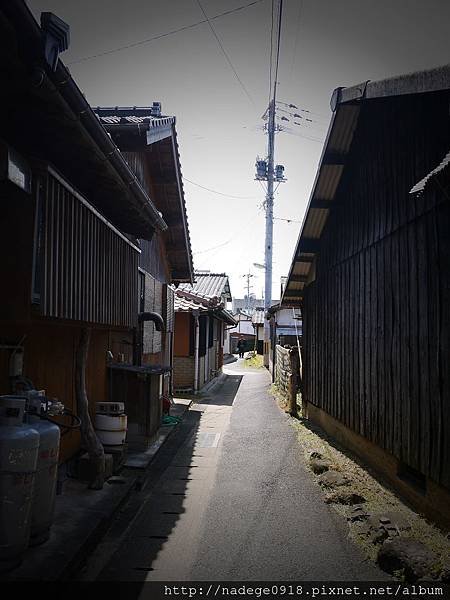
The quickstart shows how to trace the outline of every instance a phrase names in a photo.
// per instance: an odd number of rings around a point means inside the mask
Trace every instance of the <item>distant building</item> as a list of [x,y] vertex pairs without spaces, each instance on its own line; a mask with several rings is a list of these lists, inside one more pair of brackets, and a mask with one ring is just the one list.
[[226,310],[227,302],[231,301],[231,296],[228,277],[225,273],[219,274],[202,272],[194,274],[194,284],[180,284],[175,293],[175,328],[174,351],[174,389],[191,389],[197,391],[213,379],[220,373],[223,363],[224,348],[227,344],[227,326],[235,326],[236,322],[231,313]]
[[[244,296],[244,298],[233,298],[232,303],[232,311],[235,315],[239,310],[247,312],[252,315],[256,309],[260,309],[264,308],[264,299],[259,299],[251,295],[250,297]],[[279,303],[279,300],[272,299],[271,305]]]
[[259,308],[254,311],[252,318],[252,326],[253,326],[256,339],[256,347],[257,353],[262,355],[264,351],[264,333],[265,311],[263,308]]
[[238,324],[234,327],[229,329],[229,341],[230,339],[229,351],[232,355],[237,353],[237,344],[239,339],[243,339],[245,342],[245,350],[246,352],[254,349],[255,345],[255,332],[252,323],[252,318],[250,314],[243,310],[239,310],[233,315]]
[[269,356],[269,370],[274,378],[274,365],[276,358],[276,346],[297,346],[301,345],[302,329],[301,311],[281,306],[277,304],[271,307],[267,312],[267,318],[269,321],[270,333]]

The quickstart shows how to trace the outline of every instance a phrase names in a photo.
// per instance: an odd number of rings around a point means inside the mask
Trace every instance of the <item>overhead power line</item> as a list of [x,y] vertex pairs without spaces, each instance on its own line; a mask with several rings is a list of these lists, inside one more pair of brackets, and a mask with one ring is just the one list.
[[270,48],[270,52],[269,75],[269,86],[268,104],[269,106],[272,92],[272,81],[273,59],[273,44],[274,36],[273,38],[274,26],[274,0],[272,0],[271,23],[271,29]]
[[251,103],[255,106],[254,100],[253,99],[245,86],[239,76],[226,51],[225,50],[214,28],[204,10],[200,1],[201,0],[196,0],[202,12],[205,17],[210,28],[223,54],[234,74],[238,82]]
[[68,66],[76,64],[125,50],[149,43],[156,40],[179,33],[180,32],[191,29],[208,22],[222,17],[245,9],[260,3],[265,0],[254,0],[254,1],[231,10],[229,10],[198,22],[185,26],[142,40],[99,53],[80,58],[76,60],[66,63]]
[[256,196],[239,196],[223,193],[212,189],[201,185],[190,180],[183,176],[183,181],[185,181],[200,188],[208,191],[228,198],[241,199],[255,199],[258,197]]
[[241,223],[240,225],[235,231],[230,238],[229,238],[224,242],[218,245],[202,250],[197,251],[192,253],[193,255],[204,254],[221,248],[228,245],[243,231],[247,230],[248,225],[253,222],[258,216],[262,210],[262,207],[258,207],[257,213],[256,211],[249,220],[243,224]]
[[287,103],[283,101],[277,100],[277,104],[280,104],[284,106],[292,109],[299,110],[302,112],[309,113],[316,116],[321,117],[324,119],[328,119],[329,117],[320,113],[315,112],[308,109],[300,108],[296,105],[292,103]]
[[325,138],[318,138],[310,136],[288,127],[284,126],[280,126],[279,130],[287,133],[293,135],[304,138],[308,140],[316,142],[323,143],[324,139]]
[[[277,47],[276,63],[275,74],[275,81],[274,86],[276,87],[278,80],[279,59],[280,53],[281,34],[282,16],[282,2],[281,0],[279,5],[278,24]],[[275,91],[274,93],[274,105],[276,101],[275,98]]]
[[302,222],[297,220],[291,219],[276,217],[274,217],[274,220],[278,220],[287,222],[288,223],[300,223]]
[[297,51],[297,47],[299,36],[301,21],[301,16],[303,5],[303,4],[302,0],[298,0],[298,8],[297,25],[294,45],[292,61],[290,71],[290,79],[291,81],[293,77],[294,67]]

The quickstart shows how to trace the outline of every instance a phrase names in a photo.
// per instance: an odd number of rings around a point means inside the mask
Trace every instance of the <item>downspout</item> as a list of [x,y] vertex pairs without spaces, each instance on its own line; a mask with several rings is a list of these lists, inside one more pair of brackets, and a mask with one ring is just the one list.
[[165,330],[165,326],[164,321],[162,317],[159,313],[153,312],[143,312],[138,314],[138,322],[141,323],[149,320],[155,322],[155,327],[158,332],[162,332]]
[[165,331],[165,324],[163,318],[159,313],[151,312],[142,312],[138,314],[138,325],[134,332],[134,364],[140,367],[142,363],[143,331],[143,323],[147,321],[154,321],[156,331],[161,332]]
[[210,379],[209,358],[210,350],[209,346],[209,342],[211,322],[211,316],[208,312],[207,322],[206,335],[206,347],[205,360],[204,371],[205,383],[208,383]]
[[199,374],[199,311],[193,309],[192,314],[194,318],[195,324],[195,333],[194,354],[194,392],[198,392]]

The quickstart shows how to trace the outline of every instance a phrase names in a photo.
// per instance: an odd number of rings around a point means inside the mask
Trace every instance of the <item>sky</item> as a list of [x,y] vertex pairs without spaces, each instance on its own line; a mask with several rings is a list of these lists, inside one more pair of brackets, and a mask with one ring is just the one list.
[[[38,20],[41,11],[51,11],[70,25],[70,48],[60,56],[92,106],[150,106],[155,100],[162,103],[162,114],[175,116],[194,265],[195,269],[229,274],[232,296],[242,298],[247,291],[247,273],[251,274],[249,291],[261,299],[264,287],[264,270],[253,265],[264,263],[264,188],[255,178],[255,157],[267,157],[267,139],[262,118],[269,103],[272,11],[272,0],[126,0],[28,0],[28,5]],[[275,163],[284,165],[286,181],[277,188],[274,205],[273,278],[272,298],[279,299],[280,278],[288,273],[331,116],[329,104],[333,89],[443,65],[450,62],[450,2],[443,0],[283,0],[277,93],[278,123],[286,128],[275,137]],[[294,104],[300,125],[294,125],[285,105]],[[210,21],[214,31],[207,22],[195,24],[229,11],[234,11]]]

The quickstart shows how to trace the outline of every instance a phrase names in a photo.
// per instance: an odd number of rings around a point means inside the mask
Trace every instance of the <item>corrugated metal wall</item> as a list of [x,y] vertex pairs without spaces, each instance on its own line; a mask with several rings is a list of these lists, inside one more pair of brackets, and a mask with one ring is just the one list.
[[450,487],[450,319],[450,214],[449,191],[432,184],[421,197],[409,195],[411,187],[440,162],[450,146],[449,95],[433,95],[377,101],[364,109],[334,210],[323,234],[316,281],[307,287],[304,310],[305,361],[304,366],[305,392],[307,400],[415,469],[444,485]]
[[43,178],[39,196],[37,242],[35,269],[36,275],[33,288],[34,298],[44,316],[119,326],[135,326],[137,317],[136,309],[138,262],[139,252],[116,230],[112,227],[73,190],[52,174]]

